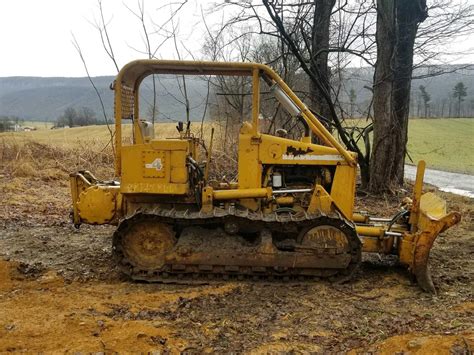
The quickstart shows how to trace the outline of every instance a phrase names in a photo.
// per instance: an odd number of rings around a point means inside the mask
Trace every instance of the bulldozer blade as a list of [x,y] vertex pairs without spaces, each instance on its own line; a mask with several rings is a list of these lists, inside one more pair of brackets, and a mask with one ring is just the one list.
[[432,193],[425,193],[420,200],[420,207],[418,212],[416,230],[414,242],[413,261],[411,271],[414,275],[419,286],[425,291],[430,293],[437,294],[431,276],[429,266],[429,255],[434,242],[438,235],[450,227],[456,224],[460,221],[461,217],[458,212],[453,212],[446,215],[446,202],[442,199]]

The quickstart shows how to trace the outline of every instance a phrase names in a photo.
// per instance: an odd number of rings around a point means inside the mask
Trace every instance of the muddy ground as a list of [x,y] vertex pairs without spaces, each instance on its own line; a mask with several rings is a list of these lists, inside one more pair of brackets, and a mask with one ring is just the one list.
[[[411,281],[406,271],[392,260],[375,256],[366,259],[352,281],[337,285],[324,281],[303,283],[225,282],[209,285],[173,285],[134,283],[125,279],[117,272],[111,259],[111,227],[82,227],[77,231],[69,224],[69,197],[67,178],[59,172],[31,176],[31,172],[12,173],[11,167],[4,167],[0,174],[0,351],[62,351],[103,352],[135,350],[139,351],[238,352],[330,352],[340,351],[394,353],[398,352],[423,353],[469,353],[474,347],[473,257],[474,253],[474,211],[471,199],[441,193],[449,202],[449,208],[460,211],[464,217],[462,223],[439,237],[432,252],[431,263],[434,282],[438,290],[437,297],[424,293]],[[395,209],[399,201],[395,198],[379,201],[368,198],[364,204],[368,210],[389,212]]]

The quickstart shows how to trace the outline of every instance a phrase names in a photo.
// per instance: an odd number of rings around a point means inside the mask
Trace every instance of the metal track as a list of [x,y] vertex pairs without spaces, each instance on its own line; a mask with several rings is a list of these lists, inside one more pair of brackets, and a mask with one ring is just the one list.
[[[209,214],[198,211],[156,208],[139,210],[121,221],[113,237],[113,254],[118,265],[122,272],[135,280],[150,282],[177,283],[208,283],[214,280],[238,279],[288,281],[295,280],[301,281],[310,279],[328,278],[332,281],[343,281],[349,279],[361,261],[361,244],[353,224],[346,220],[338,213],[329,216],[320,214],[309,214],[305,212],[293,213],[274,213],[266,214],[233,207],[226,209],[216,207]],[[208,263],[200,265],[167,264],[158,270],[141,269],[131,263],[124,255],[122,248],[122,239],[134,224],[150,219],[161,223],[165,223],[179,229],[194,227],[222,226],[227,220],[250,224],[259,230],[279,231],[292,229],[302,233],[312,227],[323,225],[335,226],[344,232],[349,243],[350,259],[348,267],[344,269],[330,268],[287,268],[283,270],[272,267],[253,267],[249,264],[243,265],[213,265]]]

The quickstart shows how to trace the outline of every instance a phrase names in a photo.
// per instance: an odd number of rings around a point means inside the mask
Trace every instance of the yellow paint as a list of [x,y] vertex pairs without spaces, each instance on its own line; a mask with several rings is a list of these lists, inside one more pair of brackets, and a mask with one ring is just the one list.
[[381,238],[383,237],[385,232],[385,228],[381,227],[371,226],[363,226],[357,225],[356,228],[358,235],[363,236],[374,237]]
[[256,188],[252,189],[241,189],[219,190],[213,190],[213,200],[226,200],[239,199],[256,198],[260,198],[271,199],[272,195],[272,188]]
[[358,223],[367,223],[369,219],[369,216],[357,213],[354,213],[352,217],[353,222]]
[[357,168],[355,166],[343,165],[337,166],[332,185],[331,191],[330,193],[332,198],[338,207],[344,214],[346,216],[353,216],[353,211],[355,195],[355,189]]
[[260,74],[258,68],[253,68],[252,73],[252,88],[253,92],[252,99],[252,127],[253,135],[256,136],[259,130],[259,126],[260,102]]
[[259,147],[260,145],[259,136],[254,137],[252,134],[246,133],[247,126],[244,125],[242,129],[243,133],[240,134],[239,139],[238,173],[238,178],[239,188],[247,189],[252,188],[258,188],[262,187],[262,165],[259,159]]
[[260,134],[259,153],[259,157],[262,164],[272,164],[309,165],[328,165],[347,164],[335,148],[318,145],[264,134]]
[[122,168],[121,193],[126,194],[136,194],[140,193],[159,194],[182,195],[189,193],[187,162],[187,156],[193,152],[195,143],[191,140],[183,139],[182,140],[175,139],[171,140],[153,141],[147,144],[138,144],[122,147]]
[[80,223],[99,224],[116,223],[121,214],[122,204],[122,197],[119,191],[119,186],[101,185],[95,183],[96,179],[93,175],[88,172],[71,174],[70,178],[70,182],[73,201],[73,223],[78,226]]
[[417,169],[416,178],[413,191],[412,213],[410,216],[410,223],[412,227],[411,232],[416,232],[417,228],[418,217],[418,213],[420,206],[420,201],[422,193],[424,175],[426,164],[422,159],[418,164]]
[[77,202],[77,207],[81,220],[90,224],[103,224],[111,222],[114,218],[116,211],[119,209],[116,203],[119,190],[119,188],[114,186],[93,186],[83,191],[82,191]]
[[282,197],[277,197],[275,200],[276,204],[280,206],[285,206],[292,205],[296,202],[295,201],[294,197],[290,196],[280,196]]
[[433,193],[429,192],[424,194],[420,199],[420,210],[424,212],[427,215],[433,218],[443,218],[446,214],[446,202]]
[[[222,201],[231,201],[253,210],[268,213],[277,209],[279,205],[291,206],[294,211],[329,214],[339,213],[350,222],[359,223],[355,228],[363,243],[363,252],[398,253],[401,262],[419,277],[423,277],[423,268],[426,264],[431,246],[439,233],[458,222],[461,217],[456,213],[446,214],[445,202],[431,193],[422,195],[423,178],[425,162],[419,164],[408,225],[395,225],[389,230],[404,234],[396,243],[393,236],[386,236],[387,224],[375,225],[366,217],[353,213],[357,167],[357,155],[346,150],[319,121],[306,106],[271,68],[265,65],[254,63],[234,63],[195,61],[137,60],[126,65],[119,73],[114,83],[115,97],[115,173],[121,184],[116,185],[100,182],[88,172],[72,174],[70,178],[74,223],[114,223],[125,214],[124,210],[132,211],[143,206],[154,207],[161,202],[168,205],[181,204],[190,205],[195,208],[202,203],[202,212],[209,212]],[[206,184],[207,168],[196,167],[195,163],[201,163],[198,154],[200,141],[188,131],[181,133],[178,139],[155,139],[143,136],[139,119],[139,87],[144,78],[152,74],[166,74],[248,76],[252,81],[252,114],[249,121],[243,123],[239,134],[238,159],[238,183],[226,184],[230,189],[214,189]],[[260,100],[260,86],[262,79],[271,86],[278,85],[294,106],[294,111],[304,119],[311,131],[324,145],[312,144],[309,136],[293,140],[260,133],[259,128]],[[298,165],[306,166],[317,174],[311,188],[309,203],[294,194],[273,194],[279,187],[271,188],[272,174]],[[122,123],[132,121],[133,144],[122,144]],[[190,171],[197,171],[196,176],[202,174],[201,179],[191,179]]]
[[333,201],[331,197],[323,187],[317,184],[312,195],[308,209],[308,213],[320,213],[329,214],[334,211]]

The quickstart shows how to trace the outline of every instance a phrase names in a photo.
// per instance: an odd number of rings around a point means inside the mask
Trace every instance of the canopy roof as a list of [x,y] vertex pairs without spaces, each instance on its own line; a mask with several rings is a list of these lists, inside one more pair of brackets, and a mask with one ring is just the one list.
[[136,87],[143,79],[149,75],[156,74],[173,74],[196,75],[223,75],[252,76],[252,69],[259,69],[268,72],[273,71],[265,65],[257,63],[221,62],[197,61],[156,60],[151,60],[145,59],[132,61],[122,68],[117,77],[117,82],[132,88]]

